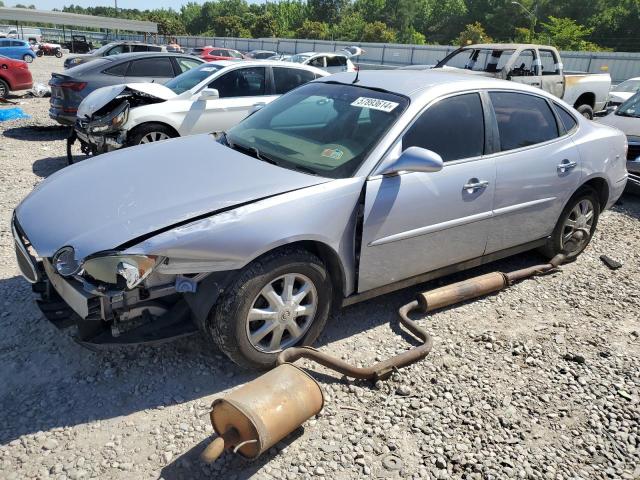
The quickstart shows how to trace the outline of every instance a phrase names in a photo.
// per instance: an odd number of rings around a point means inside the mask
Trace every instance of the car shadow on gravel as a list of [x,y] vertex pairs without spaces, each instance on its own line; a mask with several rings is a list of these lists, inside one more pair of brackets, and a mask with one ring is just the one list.
[[56,172],[61,169],[67,166],[67,156],[61,156],[59,157],[49,157],[40,159],[35,161],[32,166],[32,170],[34,174],[42,178],[45,178]]
[[640,196],[635,194],[625,193],[618,202],[614,205],[613,210],[634,218],[640,221]]
[[9,128],[5,129],[3,133],[6,137],[18,140],[38,142],[45,142],[59,140],[64,140],[68,137],[70,127],[66,127],[61,125],[31,125],[29,126],[25,126]]

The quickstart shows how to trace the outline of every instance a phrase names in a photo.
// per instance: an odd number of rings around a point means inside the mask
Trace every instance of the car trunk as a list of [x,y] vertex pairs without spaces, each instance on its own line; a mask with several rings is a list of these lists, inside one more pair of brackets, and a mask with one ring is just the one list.
[[68,115],[76,115],[78,106],[84,97],[82,92],[88,84],[66,74],[56,73],[52,73],[52,77],[49,83],[51,90],[51,101],[50,99],[51,110],[56,110]]

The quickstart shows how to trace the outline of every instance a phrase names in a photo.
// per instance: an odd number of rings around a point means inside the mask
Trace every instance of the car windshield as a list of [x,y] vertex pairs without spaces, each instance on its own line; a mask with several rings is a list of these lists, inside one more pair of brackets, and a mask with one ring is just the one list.
[[637,93],[640,88],[640,80],[628,80],[613,88],[612,91],[617,92]]
[[409,103],[407,98],[399,95],[349,84],[314,82],[298,88],[274,101],[227,132],[226,139],[230,147],[282,167],[331,178],[346,178],[354,174],[368,154],[400,116]]
[[117,44],[115,43],[111,43],[104,45],[97,49],[91,52],[97,55],[103,54],[106,51],[113,46]]
[[296,63],[303,63],[310,58],[310,55],[305,55],[297,54],[299,55],[294,55],[289,58],[288,61]]
[[165,84],[166,87],[170,89],[175,93],[179,95],[192,88],[219,70],[223,68],[222,66],[216,65],[209,63],[205,63],[205,64],[187,71],[176,77]]
[[515,51],[512,49],[503,50],[497,49],[484,49],[463,49],[444,60],[437,65],[438,68],[445,66],[475,71],[479,71],[493,73],[501,71]]
[[625,102],[616,110],[615,114],[619,116],[624,116],[629,117],[640,118],[640,93],[637,93]]

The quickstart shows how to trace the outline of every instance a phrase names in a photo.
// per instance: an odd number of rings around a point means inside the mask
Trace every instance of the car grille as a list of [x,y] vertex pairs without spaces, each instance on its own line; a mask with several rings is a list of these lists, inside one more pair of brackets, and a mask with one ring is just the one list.
[[32,283],[36,283],[39,279],[38,269],[36,260],[33,255],[29,252],[30,244],[24,235],[23,235],[19,225],[14,217],[12,224],[12,231],[14,239],[14,244],[18,266],[22,274],[26,280]]
[[628,146],[627,160],[636,160],[639,156],[640,158],[640,143],[629,143]]

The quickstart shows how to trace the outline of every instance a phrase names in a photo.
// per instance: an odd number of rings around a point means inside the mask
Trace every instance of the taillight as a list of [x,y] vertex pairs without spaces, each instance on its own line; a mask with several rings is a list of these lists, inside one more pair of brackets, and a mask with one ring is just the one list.
[[61,88],[66,88],[77,92],[82,90],[86,87],[87,83],[85,82],[80,82],[69,81],[61,83],[57,86]]
[[359,71],[360,69],[360,67],[356,65],[354,65],[354,71]]

